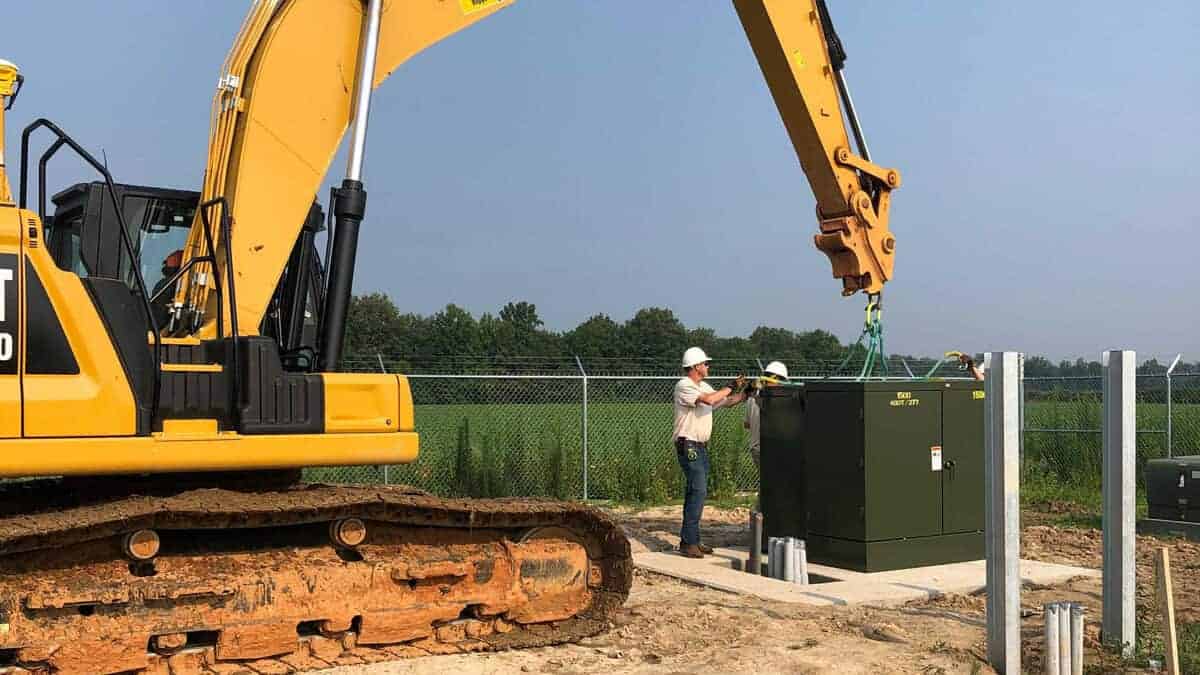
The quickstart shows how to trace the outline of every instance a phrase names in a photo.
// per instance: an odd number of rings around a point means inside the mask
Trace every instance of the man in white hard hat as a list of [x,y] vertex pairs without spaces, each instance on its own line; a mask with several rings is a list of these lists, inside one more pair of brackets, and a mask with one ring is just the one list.
[[[743,426],[749,433],[749,450],[757,470],[761,471],[760,410],[756,396],[750,396],[747,400],[746,411]],[[788,380],[788,370],[785,364],[779,361],[771,361],[764,369],[764,377],[760,378],[759,382],[761,386],[775,386]]]
[[704,379],[708,374],[709,358],[700,347],[691,347],[685,351],[681,364],[685,374],[674,387],[674,423],[673,436],[678,460],[685,478],[684,504],[680,537],[680,552],[684,557],[701,558],[713,550],[700,542],[699,524],[707,494],[707,478],[710,467],[707,447],[712,431],[712,409],[735,405],[745,399],[745,377],[739,376],[729,385],[715,391]]

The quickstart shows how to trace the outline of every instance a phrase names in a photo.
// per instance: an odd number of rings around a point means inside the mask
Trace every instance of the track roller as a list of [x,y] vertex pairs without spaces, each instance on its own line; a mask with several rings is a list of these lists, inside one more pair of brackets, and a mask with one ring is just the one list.
[[129,534],[124,537],[122,543],[122,549],[125,556],[135,562],[145,562],[154,558],[159,553],[161,541],[158,535],[154,530],[142,529]]
[[151,647],[154,652],[161,655],[172,655],[183,649],[187,644],[188,639],[186,633],[174,633],[154,636],[151,641]]
[[346,518],[337,520],[331,522],[329,530],[330,538],[334,545],[341,548],[353,549],[365,541],[367,532],[365,524],[360,518]]

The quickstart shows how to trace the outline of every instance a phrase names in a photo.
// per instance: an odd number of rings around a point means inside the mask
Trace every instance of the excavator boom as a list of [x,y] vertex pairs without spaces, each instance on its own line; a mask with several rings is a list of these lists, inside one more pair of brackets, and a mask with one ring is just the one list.
[[[305,218],[350,123],[354,107],[355,80],[368,5],[357,0],[256,0],[222,68],[213,102],[211,130],[201,203],[224,197],[232,220],[232,248],[237,290],[237,311],[242,334],[256,335]],[[513,0],[408,0],[382,3],[373,82],[376,88],[400,65],[425,48],[513,4]],[[182,307],[174,333],[215,336],[216,303],[212,277],[203,265],[181,282],[175,298]],[[197,215],[184,257],[202,256],[205,249],[202,214]],[[225,245],[214,231],[218,249]]]

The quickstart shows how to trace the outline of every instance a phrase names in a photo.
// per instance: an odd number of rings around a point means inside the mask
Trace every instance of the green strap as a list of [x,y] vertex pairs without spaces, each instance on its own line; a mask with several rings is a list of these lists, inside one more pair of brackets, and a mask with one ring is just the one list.
[[947,362],[947,359],[944,357],[937,361],[924,377],[924,379],[930,379],[933,375],[943,364]]
[[856,379],[860,381],[874,376],[876,366],[880,369],[882,376],[887,376],[888,370],[884,348],[883,329],[879,310],[873,300],[867,307],[867,318],[864,324],[864,328],[855,342],[851,345],[845,358],[833,371],[833,375],[837,375],[846,367],[866,340],[867,344],[865,348],[864,362]]
[[882,376],[886,377],[888,373],[884,344],[882,323],[877,313],[868,320],[863,334],[869,337],[867,351],[863,367],[857,379],[861,381],[873,376],[877,366],[880,370]]

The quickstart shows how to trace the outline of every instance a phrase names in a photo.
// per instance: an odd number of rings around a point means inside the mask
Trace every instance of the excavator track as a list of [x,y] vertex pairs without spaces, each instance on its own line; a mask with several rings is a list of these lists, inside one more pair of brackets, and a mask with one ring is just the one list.
[[[601,632],[628,595],[633,574],[629,543],[619,526],[601,512],[577,503],[518,499],[446,500],[404,486],[342,486],[311,484],[204,487],[158,480],[130,494],[128,482],[41,480],[0,485],[0,673],[182,673],[291,672],[424,655],[543,646],[573,641]],[[38,504],[38,512],[23,511],[21,504]]]

